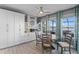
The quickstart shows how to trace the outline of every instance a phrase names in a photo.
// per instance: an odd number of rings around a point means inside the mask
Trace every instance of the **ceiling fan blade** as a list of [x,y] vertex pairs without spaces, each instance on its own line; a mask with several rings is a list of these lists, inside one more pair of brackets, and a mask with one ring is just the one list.
[[52,13],[50,12],[43,12],[46,13]]

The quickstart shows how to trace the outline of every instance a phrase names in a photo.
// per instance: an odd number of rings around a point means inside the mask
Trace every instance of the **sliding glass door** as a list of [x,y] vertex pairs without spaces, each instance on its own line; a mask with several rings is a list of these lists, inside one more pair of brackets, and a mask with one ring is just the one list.
[[76,44],[75,33],[75,19],[76,21],[75,16],[69,16],[67,17],[63,17],[61,20],[61,25],[62,23],[61,27],[61,31],[62,35],[60,36],[64,37],[64,33],[65,33],[69,32],[73,34],[72,45],[73,43],[74,48],[76,48]]
[[56,19],[50,18],[49,17],[48,24],[48,30],[51,34],[55,34],[56,32]]

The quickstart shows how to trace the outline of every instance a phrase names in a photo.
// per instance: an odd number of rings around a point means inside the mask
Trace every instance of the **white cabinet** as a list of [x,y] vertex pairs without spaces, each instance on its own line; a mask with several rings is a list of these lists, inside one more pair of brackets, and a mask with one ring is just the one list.
[[36,37],[35,32],[29,32],[25,34],[25,42],[32,41],[32,40],[36,40]]
[[19,15],[19,29],[20,35],[19,33],[20,37],[20,42],[25,42],[24,37],[24,30],[25,32],[24,27],[24,16],[20,14]]
[[29,32],[29,41],[35,40],[36,39],[35,34],[35,32],[31,32],[30,34]]
[[7,25],[7,18],[5,12],[5,10],[1,10],[0,8],[0,48],[3,48],[7,46],[7,34],[8,30]]
[[19,24],[20,26],[19,17],[17,13],[16,12],[15,21],[15,44],[19,44],[20,42],[20,31]]
[[15,12],[10,11],[2,9],[0,9],[0,49],[3,48],[9,47],[17,44],[23,43],[24,41],[23,37],[24,33],[24,17],[25,19],[24,14],[22,14]]
[[13,13],[8,11],[7,14],[7,20],[8,32],[8,46],[10,46],[14,45],[15,40],[14,42],[15,38],[14,40],[15,35],[14,37],[15,29],[14,22],[15,24],[14,20],[15,18]]
[[16,13],[15,20],[15,40],[16,44],[18,44],[24,42],[24,15],[23,15]]

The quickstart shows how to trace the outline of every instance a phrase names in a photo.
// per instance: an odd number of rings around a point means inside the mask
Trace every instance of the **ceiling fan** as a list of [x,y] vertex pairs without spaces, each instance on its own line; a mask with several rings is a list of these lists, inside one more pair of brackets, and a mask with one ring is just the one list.
[[51,12],[49,12],[43,9],[45,8],[41,7],[39,9],[39,14],[49,14]]

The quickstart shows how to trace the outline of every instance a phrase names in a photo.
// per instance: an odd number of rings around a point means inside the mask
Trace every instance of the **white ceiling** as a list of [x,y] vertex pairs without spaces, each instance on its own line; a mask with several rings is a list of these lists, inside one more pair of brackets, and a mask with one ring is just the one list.
[[46,14],[45,13],[41,15],[39,13],[39,7],[41,7],[42,6],[44,10],[49,12],[51,13],[49,14],[54,13],[60,10],[63,10],[74,7],[75,6],[77,5],[75,4],[1,4],[0,7],[8,9],[11,9],[12,11],[12,9],[23,13],[26,14],[27,14],[38,17],[45,16]]

